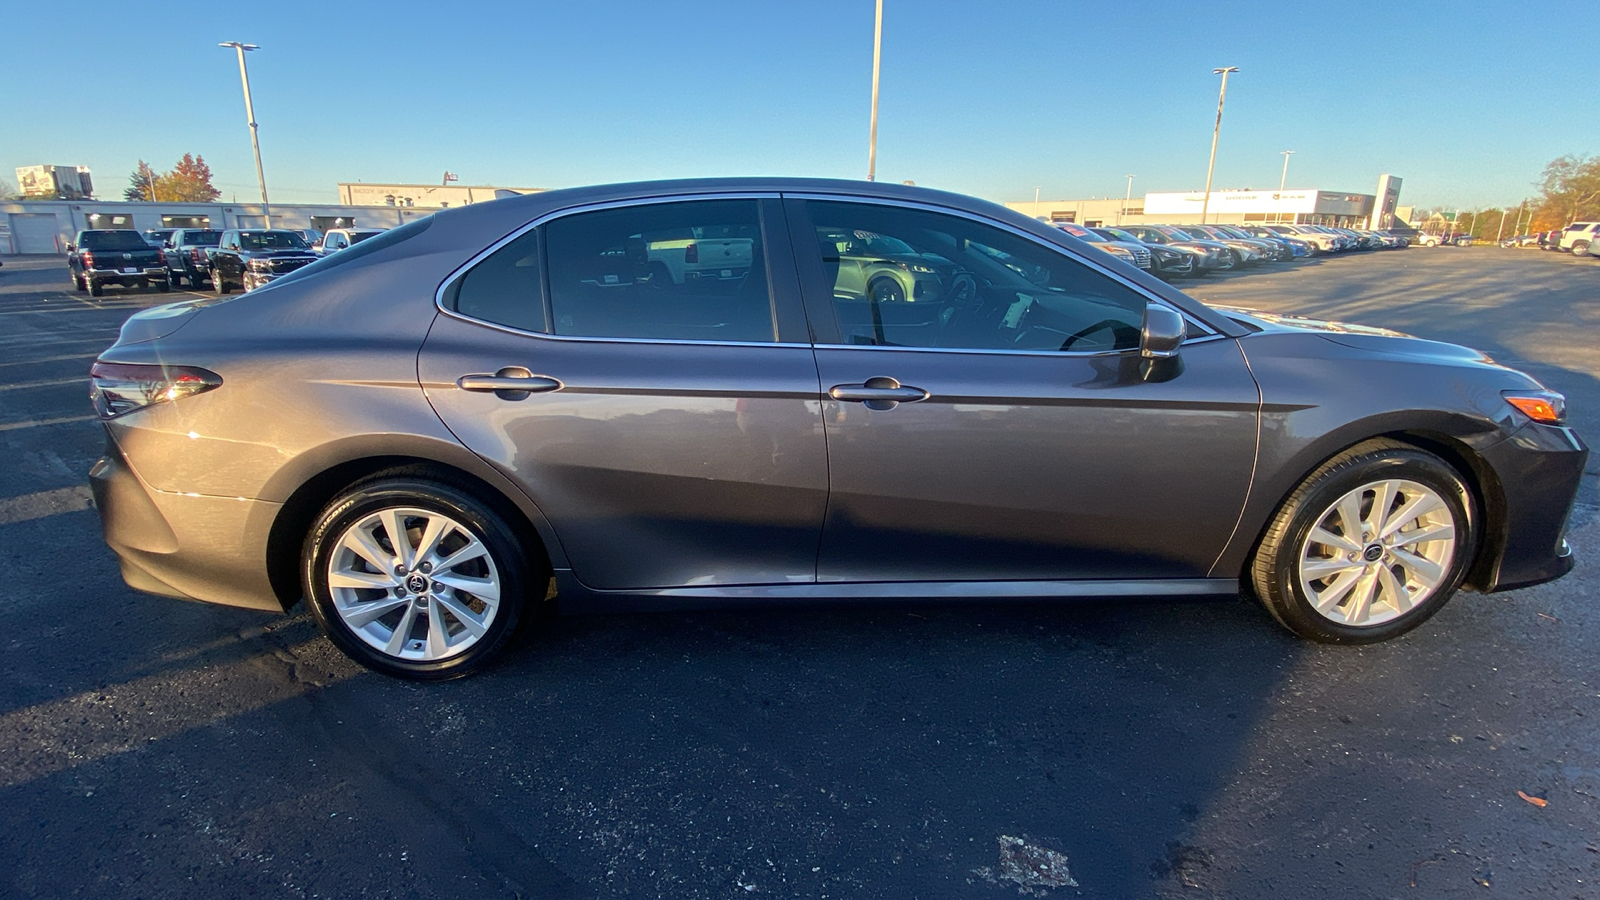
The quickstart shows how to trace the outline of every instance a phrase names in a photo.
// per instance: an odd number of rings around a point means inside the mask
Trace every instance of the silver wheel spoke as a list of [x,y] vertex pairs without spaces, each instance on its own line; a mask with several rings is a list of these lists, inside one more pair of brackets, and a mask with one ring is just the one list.
[[352,605],[339,610],[341,616],[347,624],[354,628],[360,628],[373,622],[384,615],[409,603],[409,599],[392,597]]
[[1416,579],[1430,589],[1438,584],[1443,578],[1443,569],[1436,563],[1426,558],[1404,549],[1397,549],[1392,551],[1395,558],[1408,572],[1411,577]]
[[478,540],[472,540],[471,542],[442,559],[435,562],[434,566],[436,571],[448,570],[465,562],[482,557],[487,556],[487,550]]
[[444,585],[455,591],[463,591],[491,603],[499,601],[499,586],[497,580],[464,576],[452,573],[436,572],[434,581]]
[[474,637],[482,637],[487,630],[487,624],[478,618],[476,614],[453,598],[442,594],[435,594],[434,597],[438,604],[443,608],[465,628]]
[[442,517],[436,516],[429,518],[417,546],[413,560],[414,562],[431,561],[438,544],[453,528],[454,523]]
[[1402,613],[1409,610],[1412,606],[1410,593],[1387,566],[1377,567],[1378,580],[1383,592],[1387,597],[1387,601],[1393,610]]
[[1377,579],[1375,571],[1369,569],[1360,576],[1352,593],[1349,606],[1346,611],[1345,619],[1348,624],[1356,625],[1360,624],[1368,618],[1372,601],[1377,588]]
[[1314,580],[1325,579],[1342,572],[1361,569],[1364,564],[1342,558],[1307,561],[1302,567],[1301,572],[1306,578]]
[[1427,526],[1408,532],[1402,531],[1395,534],[1390,545],[1394,547],[1405,547],[1424,542],[1439,540],[1453,540],[1455,536],[1455,530],[1452,524],[1436,524]]
[[386,652],[392,656],[401,656],[407,640],[413,628],[416,616],[416,605],[408,603],[401,621],[391,634],[384,648]]
[[1396,485],[1394,481],[1387,480],[1377,484],[1373,502],[1366,525],[1366,532],[1376,540],[1381,533],[1386,522],[1396,494]]
[[1360,514],[1361,491],[1354,491],[1342,498],[1338,506],[1338,515],[1342,531],[1347,539],[1358,546],[1366,539],[1362,531],[1363,523]]
[[392,572],[397,563],[396,559],[384,550],[361,528],[353,528],[344,537],[341,544],[366,561],[378,572]]
[[1444,502],[1430,492],[1416,495],[1410,499],[1388,519],[1378,539],[1383,539],[1391,536],[1412,521],[1433,512],[1444,508]]
[[1328,546],[1335,547],[1350,552],[1358,552],[1362,550],[1362,545],[1348,538],[1333,533],[1319,527],[1313,529],[1310,536],[1311,541]]
[[441,658],[448,654],[448,639],[445,622],[435,597],[430,596],[428,603],[427,630],[427,653],[430,658]]
[[1360,580],[1362,572],[1360,569],[1353,569],[1336,578],[1334,582],[1319,595],[1315,597],[1314,605],[1317,610],[1326,615],[1355,587]]
[[389,509],[380,514],[380,521],[396,557],[396,564],[408,568],[413,564],[412,555],[412,549],[399,510]]
[[399,581],[386,570],[375,573],[347,569],[339,571],[331,572],[328,577],[329,588],[374,589],[386,590],[399,586]]

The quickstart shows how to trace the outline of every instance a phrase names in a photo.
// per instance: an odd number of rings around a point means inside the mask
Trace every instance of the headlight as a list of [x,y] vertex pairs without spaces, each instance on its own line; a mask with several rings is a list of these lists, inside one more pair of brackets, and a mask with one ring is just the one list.
[[267,271],[271,269],[271,264],[269,260],[265,259],[252,259],[249,263],[249,268],[256,270]]
[[935,274],[936,270],[931,267],[919,264],[908,264],[907,267],[910,272],[921,274]]
[[1134,258],[1133,254],[1128,250],[1124,248],[1115,246],[1102,246],[1101,249],[1108,254],[1115,256],[1128,262],[1132,262]]
[[1564,395],[1554,391],[1542,390],[1540,391],[1503,391],[1502,395],[1509,404],[1535,422],[1548,425],[1559,425],[1564,423],[1566,407]]

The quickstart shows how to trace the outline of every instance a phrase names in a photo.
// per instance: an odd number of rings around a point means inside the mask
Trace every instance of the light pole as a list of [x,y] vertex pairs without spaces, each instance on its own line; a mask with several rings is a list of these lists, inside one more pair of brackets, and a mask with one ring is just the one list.
[[1125,216],[1127,212],[1127,206],[1131,199],[1131,184],[1135,176],[1131,174],[1126,175],[1127,183],[1127,188],[1124,203],[1118,217],[1118,225],[1122,224],[1122,220]]
[[1497,228],[1497,232],[1495,240],[1497,244],[1500,242],[1503,235],[1503,229],[1505,217],[1510,210],[1502,209]]
[[1211,151],[1202,210],[1202,224],[1206,223],[1207,218],[1214,166],[1216,152],[1225,99],[1227,80],[1230,73],[1239,71],[1238,67],[1231,67],[1214,68],[1213,73],[1222,75],[1218,107]]
[[877,0],[876,5],[871,103],[871,114],[869,144],[869,161],[867,181],[875,181],[876,148],[878,121],[879,76],[880,70],[883,9],[883,0]]
[[1282,222],[1282,205],[1284,201],[1283,195],[1286,183],[1286,177],[1289,161],[1289,157],[1297,151],[1293,150],[1286,150],[1279,153],[1284,156],[1284,160],[1280,182],[1280,189],[1278,193],[1278,201],[1279,207],[1278,220]]
[[1035,197],[1033,207],[1033,215],[1037,220],[1038,214],[1038,209],[1040,201],[1040,195],[1041,187],[1036,185],[1035,190]]
[[234,48],[237,53],[247,115],[247,120],[250,131],[259,183],[261,188],[263,210],[267,227],[271,227],[271,215],[258,140],[257,125],[253,111],[253,105],[245,57],[245,52],[260,49],[257,45],[234,42],[222,42],[218,46]]

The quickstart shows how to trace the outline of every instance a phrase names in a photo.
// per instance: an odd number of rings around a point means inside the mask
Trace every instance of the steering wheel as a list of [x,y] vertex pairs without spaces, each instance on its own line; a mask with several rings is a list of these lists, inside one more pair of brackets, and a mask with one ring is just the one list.
[[1127,324],[1119,320],[1107,318],[1096,322],[1068,336],[1063,342],[1060,348],[1061,351],[1067,351],[1076,342],[1096,332],[1109,329],[1115,332],[1119,328],[1128,328]]

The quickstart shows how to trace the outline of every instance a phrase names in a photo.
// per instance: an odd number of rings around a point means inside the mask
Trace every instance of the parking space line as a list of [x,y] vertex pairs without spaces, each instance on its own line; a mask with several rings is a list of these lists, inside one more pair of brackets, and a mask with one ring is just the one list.
[[85,375],[68,378],[19,383],[0,384],[0,392],[73,384],[87,384],[89,375]]
[[86,354],[66,354],[39,358],[35,359],[11,360],[0,362],[0,367],[22,365],[80,359],[94,359],[98,357],[99,353],[90,353]]
[[80,416],[62,417],[47,419],[24,420],[18,422],[0,423],[0,431],[18,430],[26,428],[98,420],[98,415],[85,415]]

